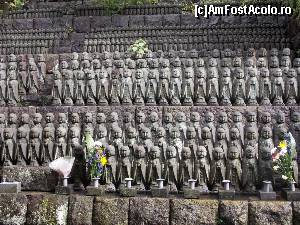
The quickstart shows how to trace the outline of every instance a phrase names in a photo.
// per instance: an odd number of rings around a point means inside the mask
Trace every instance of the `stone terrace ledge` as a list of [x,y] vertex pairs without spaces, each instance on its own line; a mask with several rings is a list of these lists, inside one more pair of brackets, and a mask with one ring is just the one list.
[[99,197],[95,197],[76,195],[65,196],[46,193],[24,193],[18,194],[0,194],[0,224],[7,225],[35,224],[33,225],[48,224],[97,225],[103,225],[130,224],[139,225],[143,224],[164,225],[196,224],[207,225],[228,225],[232,224],[247,225],[279,225],[300,224],[300,202],[243,200],[235,201],[220,201],[212,199],[203,199],[191,200],[176,198],[155,198],[145,197],[123,198],[113,196]]

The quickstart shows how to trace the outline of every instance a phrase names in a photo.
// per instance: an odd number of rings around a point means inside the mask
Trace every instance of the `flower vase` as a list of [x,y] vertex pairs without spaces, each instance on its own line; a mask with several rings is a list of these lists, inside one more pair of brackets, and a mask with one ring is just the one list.
[[95,177],[91,179],[93,180],[93,187],[98,188],[99,186],[99,182],[100,178],[99,177]]
[[296,182],[295,181],[291,181],[289,184],[290,191],[295,192],[296,190],[295,186]]

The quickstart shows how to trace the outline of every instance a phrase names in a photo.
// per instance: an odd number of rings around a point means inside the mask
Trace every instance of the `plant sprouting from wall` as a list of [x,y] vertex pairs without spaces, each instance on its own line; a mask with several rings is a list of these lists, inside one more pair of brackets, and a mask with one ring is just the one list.
[[135,41],[134,44],[129,47],[129,51],[134,54],[137,55],[143,55],[149,51],[147,42],[143,39],[139,39]]

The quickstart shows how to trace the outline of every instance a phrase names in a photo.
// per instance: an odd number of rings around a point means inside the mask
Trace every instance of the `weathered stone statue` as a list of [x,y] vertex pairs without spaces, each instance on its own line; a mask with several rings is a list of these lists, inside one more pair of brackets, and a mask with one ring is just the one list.
[[53,161],[54,157],[54,146],[55,142],[54,131],[51,127],[48,127],[46,126],[43,131],[43,157],[41,158],[43,163],[47,164],[52,161]]
[[49,127],[53,129],[54,132],[55,130],[55,126],[53,122],[54,122],[54,117],[53,113],[47,113],[45,117],[45,123],[46,121],[45,127]]
[[39,73],[40,77],[39,75],[39,81],[42,83],[44,83],[44,80],[46,76],[47,70],[46,64],[45,61],[46,61],[44,55],[40,54],[37,57],[37,66]]
[[242,185],[245,191],[250,192],[254,192],[256,191],[256,187],[258,180],[258,166],[255,149],[251,146],[247,146],[244,151],[245,152],[242,163]]
[[62,76],[64,77],[63,88],[63,97],[64,101],[63,101],[65,105],[73,105],[74,93],[74,81],[73,72],[69,70],[64,70],[66,71],[62,72]]
[[36,94],[38,92],[40,84],[39,86],[39,83],[40,76],[38,70],[38,69],[35,63],[29,63],[29,74],[28,81],[29,93],[32,94]]
[[197,148],[197,135],[195,127],[190,126],[188,127],[187,128],[186,135],[186,139],[184,145],[188,147],[191,151],[193,157],[195,157]]
[[132,92],[133,84],[132,79],[132,75],[130,70],[128,69],[124,69],[122,81],[121,86],[120,95],[121,101],[123,105],[131,105],[132,103],[132,96],[133,98]]
[[234,75],[235,73],[235,79],[233,83],[233,92],[232,96],[234,100],[234,104],[238,106],[244,106],[245,104],[244,100],[246,96],[245,88],[244,71],[240,68],[238,69],[236,69]]
[[270,127],[266,126],[262,128],[260,132],[261,133],[258,145],[259,151],[259,158],[262,154],[261,153],[262,150],[269,150],[271,153],[271,151],[274,147],[272,132],[272,129]]
[[229,145],[228,143],[229,148],[233,146],[237,148],[239,152],[239,156],[242,157],[243,155],[242,146],[243,148],[243,142],[242,142],[239,130],[237,127],[231,127],[229,133],[230,131],[230,138]]
[[148,74],[148,79],[146,82],[145,101],[146,105],[156,105],[157,88],[159,77],[158,65],[158,60],[154,59],[153,58],[150,62],[150,70]]
[[158,146],[152,146],[150,151],[149,154],[149,160],[147,164],[147,183],[149,183],[151,188],[157,186],[157,179],[161,179],[162,177],[162,167],[160,159],[160,156],[161,154]]
[[283,101],[284,89],[284,82],[282,76],[282,70],[278,68],[274,73],[273,75],[272,86],[272,93],[273,105],[284,105]]
[[174,146],[169,146],[167,149],[166,154],[167,158],[165,162],[164,171],[164,178],[168,187],[171,192],[177,192],[177,185],[176,187],[178,180],[178,165],[176,149]]
[[248,146],[252,146],[255,150],[255,154],[257,158],[258,156],[258,145],[257,141],[258,133],[257,129],[254,128],[256,127],[247,127],[245,131],[245,142],[244,146],[246,146],[243,148],[247,148]]
[[196,152],[194,163],[194,175],[193,177],[197,180],[197,184],[200,190],[203,191],[208,191],[208,187],[207,186],[209,182],[209,178],[210,170],[209,161],[207,157],[207,149],[203,146],[198,146]]
[[271,105],[270,100],[271,96],[271,92],[272,88],[271,83],[269,76],[269,70],[266,68],[262,68],[260,71],[259,89],[260,105]]
[[145,123],[146,116],[145,115],[142,111],[138,111],[140,112],[137,112],[136,117],[136,128],[138,132],[139,133],[138,138],[141,137],[143,129],[146,127],[144,123]]
[[75,156],[75,152],[76,146],[80,144],[80,129],[78,127],[74,126],[69,129],[69,134],[67,148],[67,156]]
[[181,87],[182,81],[182,76],[181,63],[179,59],[177,58],[172,62],[173,66],[170,81],[170,95],[171,105],[181,105],[181,101],[180,103],[182,91]]
[[85,91],[86,93],[85,89],[86,75],[84,71],[86,71],[85,66],[84,68],[80,70],[79,67],[79,62],[77,61],[73,61],[75,62],[71,63],[71,67],[73,71],[73,74],[76,81],[75,84],[75,94],[74,92],[75,104],[78,105],[84,105]]
[[37,166],[38,166],[38,161],[42,161],[40,160],[42,157],[42,138],[41,134],[40,129],[34,127],[30,129],[29,137],[30,137],[29,153],[30,157],[30,165]]
[[111,133],[112,137],[111,135],[111,143],[115,148],[116,152],[118,156],[122,153],[120,152],[123,145],[123,133],[121,128],[119,127],[113,127]]
[[231,146],[229,149],[228,154],[228,158],[226,168],[226,179],[229,180],[230,180],[231,184],[235,190],[239,191],[240,189],[242,177],[242,171],[240,157],[241,159],[240,153],[240,149],[239,149],[235,146]]
[[194,71],[192,67],[186,67],[184,71],[184,76],[182,86],[182,103],[185,105],[193,105],[194,93],[194,79],[193,81],[194,75]]
[[195,83],[194,104],[195,105],[206,105],[207,86],[206,82],[207,74],[204,65],[204,60],[201,58],[197,60],[197,66],[195,70],[195,76],[196,74]]
[[216,128],[214,124],[214,115],[213,113],[208,111],[208,112],[205,113],[204,123],[203,125],[204,127],[208,127],[210,129],[212,137],[213,143],[215,140],[215,138]]
[[226,173],[226,169],[224,156],[224,152],[222,148],[220,147],[215,147],[213,151],[213,159],[211,163],[210,172],[210,184],[211,184],[213,188],[211,189],[214,191],[218,191],[221,186],[222,188],[222,182],[225,178]]
[[217,129],[216,134],[216,138],[215,147],[220,147],[222,148],[224,153],[224,157],[227,158],[228,143],[227,142],[226,136],[226,132],[224,128],[220,127],[218,128]]
[[60,72],[58,70],[54,70],[53,73],[53,77],[54,81],[52,89],[52,93],[51,94],[53,98],[52,101],[52,105],[56,105],[57,106],[62,104],[63,94],[63,84]]
[[248,76],[249,76],[246,83],[246,96],[245,96],[247,100],[247,105],[251,106],[255,106],[258,105],[257,99],[259,98],[259,83],[257,78],[256,71],[254,68],[250,68],[248,71]]
[[117,180],[117,166],[118,164],[117,157],[114,146],[112,146],[110,145],[107,152],[107,158],[108,162],[106,166],[106,169],[104,173],[104,182],[106,185],[106,191],[110,192],[114,192],[116,190]]
[[123,126],[125,131],[127,131],[129,128],[134,127],[135,127],[135,123],[134,118],[132,114],[133,113],[128,112],[124,112],[123,119]]
[[67,150],[67,143],[66,138],[67,132],[65,128],[61,126],[62,127],[58,127],[56,131],[57,131],[56,137],[56,141],[54,151],[55,156],[54,159],[58,159],[57,158],[66,156]]
[[287,73],[287,77],[285,77],[285,85],[284,83],[285,88],[284,97],[285,97],[286,105],[294,106],[298,104],[296,102],[298,98],[298,87],[297,78],[297,74],[295,69],[289,69]]
[[19,153],[18,163],[19,165],[23,165],[30,164],[30,160],[31,156],[29,150],[29,145],[28,132],[29,131],[22,127],[19,127],[17,131],[17,150]]
[[176,115],[176,128],[177,126],[180,133],[180,137],[182,141],[183,142],[186,138],[186,132],[187,128],[186,119],[186,115],[182,112],[178,112]]
[[6,95],[7,103],[8,106],[17,106],[20,100],[18,89],[18,83],[16,71],[12,66],[9,66],[9,68],[7,76],[7,83],[8,83],[7,87],[7,91]]
[[109,93],[108,95],[110,100],[110,104],[115,105],[119,105],[120,103],[120,89],[121,83],[120,85],[120,80],[117,73],[112,73],[109,87]]
[[[25,96],[28,91],[28,74],[26,62],[23,62],[23,61],[19,63],[18,71],[19,83],[19,94]],[[5,94],[2,96],[5,97],[6,89],[6,72],[0,74],[2,75],[2,76],[0,81],[2,93]],[[2,99],[4,100],[6,98]],[[1,68],[1,64],[0,66]]]
[[290,127],[290,132],[291,132],[293,136],[296,141],[296,148],[299,149],[300,145],[300,140],[299,142],[300,134],[300,113],[295,111],[296,112],[292,112],[291,117],[291,123],[289,129]]
[[185,188],[187,188],[189,185],[188,179],[189,180],[193,178],[193,165],[191,149],[188,147],[183,147],[181,154],[181,159],[179,167],[179,183]]
[[267,180],[268,181],[273,181],[273,174],[272,161],[272,157],[270,149],[266,147],[267,148],[264,148],[260,149],[259,165],[259,169],[260,173],[259,172],[260,178],[260,182]]
[[146,179],[146,169],[147,169],[145,157],[146,157],[146,152],[144,146],[137,146],[135,149],[134,154],[134,158],[133,162],[132,173],[131,177],[133,178],[134,182],[134,184],[138,190],[145,190],[145,186],[144,186]]
[[141,143],[145,148],[147,155],[153,145],[152,137],[150,128],[144,127],[142,131],[141,139]]
[[159,121],[159,117],[157,113],[158,112],[151,112],[149,116],[150,125],[149,127],[152,133],[153,138],[155,138],[157,131],[160,126]]
[[157,92],[158,103],[161,105],[168,105],[169,99],[169,81],[171,76],[171,72],[169,66],[169,62],[167,59],[163,59],[161,63],[161,67],[159,73],[159,82]]
[[143,71],[140,69],[138,69],[137,71],[136,69],[135,80],[133,84],[133,101],[135,105],[142,105],[144,104],[145,92],[145,80],[143,78]]
[[200,144],[205,147],[207,152],[207,156],[209,160],[209,163],[213,158],[213,153],[214,143],[212,139],[212,135],[211,131],[209,127],[203,127],[201,131],[201,137]]
[[120,158],[118,159],[117,174],[117,183],[120,183],[121,186],[125,186],[126,182],[125,183],[125,178],[130,178],[131,176],[131,169],[130,154],[130,150],[128,146],[122,146],[120,149]]
[[12,128],[5,128],[4,131],[4,140],[2,152],[1,157],[2,160],[1,160],[4,166],[10,166],[16,163],[17,163],[19,157],[19,153],[16,148],[16,142],[14,138],[14,132]]
[[[8,87],[7,86],[6,78],[7,80],[6,72],[6,65],[4,63],[0,63],[0,106],[5,106],[6,104],[5,100],[6,98],[6,91]],[[21,65],[20,66],[22,69]],[[20,75],[20,70],[19,73]],[[21,80],[20,83],[22,82]],[[26,71],[26,68],[25,69]]]
[[273,131],[274,145],[277,146],[278,146],[280,141],[279,140],[280,133],[282,128],[286,130],[288,130],[287,124],[286,123],[285,114],[280,110],[278,110],[275,116],[276,123],[275,123],[273,127]]
[[220,104],[226,106],[230,106],[231,104],[232,89],[232,85],[230,73],[230,69],[228,67],[224,67],[223,69],[222,67],[221,75],[220,92]]
[[218,79],[217,73],[213,68],[209,68],[208,71],[207,89],[207,93],[208,103],[210,105],[218,105],[219,90]]

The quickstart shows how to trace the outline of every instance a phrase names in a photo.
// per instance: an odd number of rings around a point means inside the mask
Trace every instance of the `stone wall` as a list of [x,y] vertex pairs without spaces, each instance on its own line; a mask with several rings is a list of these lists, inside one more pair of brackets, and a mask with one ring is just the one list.
[[0,224],[6,225],[15,224],[13,225],[30,224],[38,225],[41,224],[58,224],[62,225],[66,224],[79,225],[111,225],[120,224],[124,225],[128,224],[133,225],[149,224],[158,225],[178,225],[182,224],[223,225],[237,224],[242,225],[284,225],[299,224],[300,220],[300,202],[296,202],[274,201],[270,202],[266,201],[245,200],[233,201],[203,200],[199,199],[195,200],[177,199],[173,198],[169,199],[142,197],[129,198],[109,197],[93,197],[77,195],[65,196],[61,195],[34,193],[36,194],[27,193],[29,194],[0,194]]

